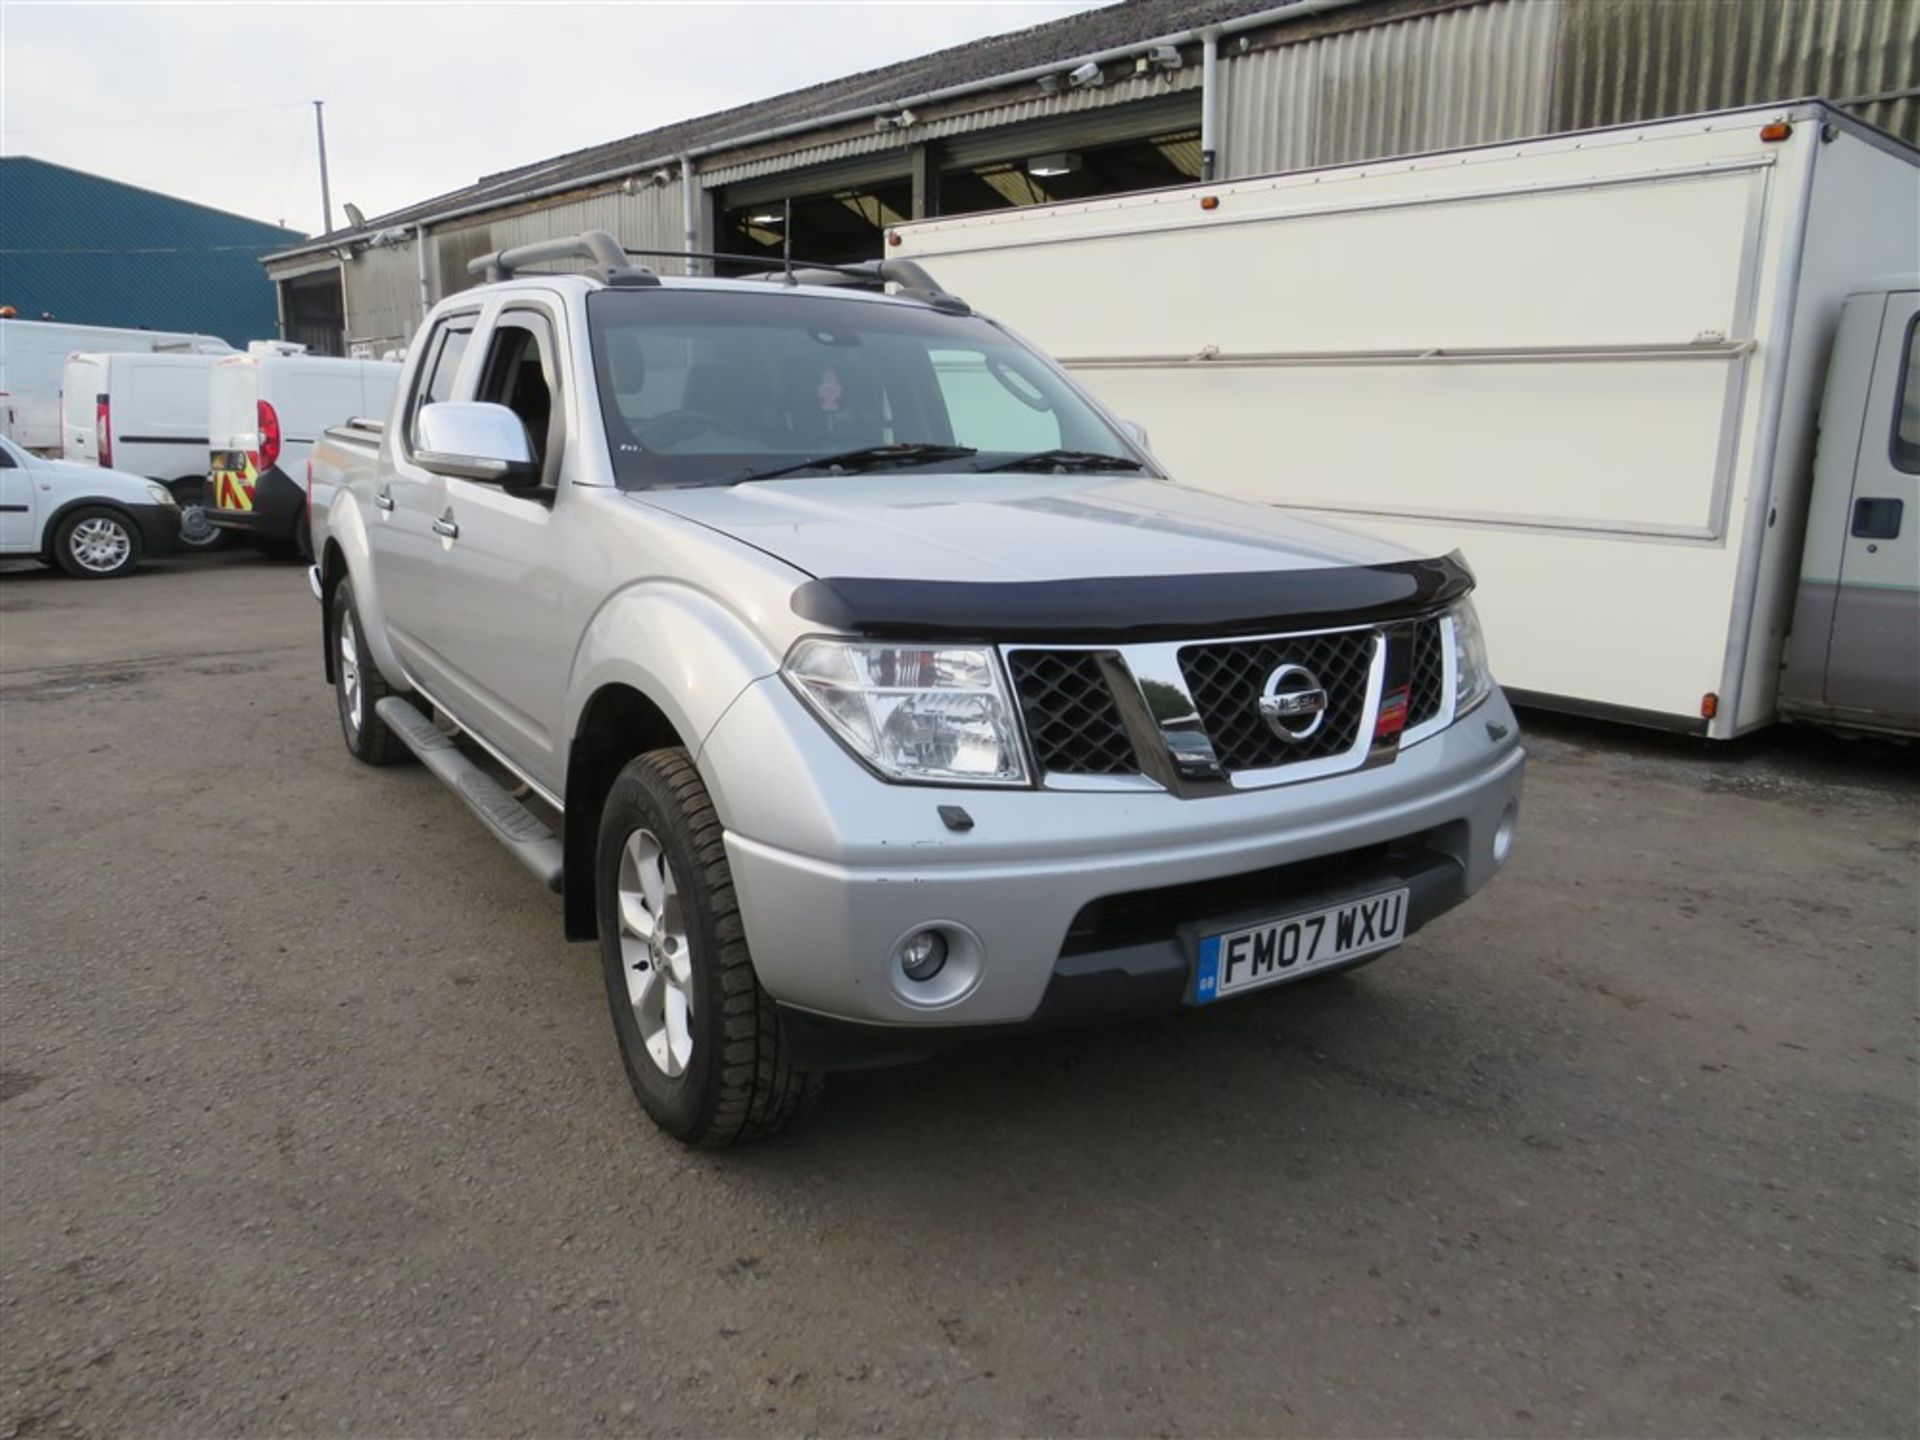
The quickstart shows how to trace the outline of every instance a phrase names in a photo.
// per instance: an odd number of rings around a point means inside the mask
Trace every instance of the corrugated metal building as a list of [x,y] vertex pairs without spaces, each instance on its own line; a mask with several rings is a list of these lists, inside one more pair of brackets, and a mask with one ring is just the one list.
[[261,256],[302,240],[301,233],[28,157],[0,157],[0,304],[11,305],[22,318],[212,334],[238,345],[277,334],[275,287],[260,273]]
[[671,253],[648,263],[675,273],[686,250],[780,254],[834,262],[877,255],[885,227],[897,220],[1338,164],[1808,96],[1823,97],[1912,143],[1920,143],[1920,4],[1910,0],[1293,0],[1127,0],[1123,3],[519,168],[268,258],[293,337],[331,348],[404,344],[430,301],[467,285],[466,261],[495,249],[590,228],[608,229],[630,247]]

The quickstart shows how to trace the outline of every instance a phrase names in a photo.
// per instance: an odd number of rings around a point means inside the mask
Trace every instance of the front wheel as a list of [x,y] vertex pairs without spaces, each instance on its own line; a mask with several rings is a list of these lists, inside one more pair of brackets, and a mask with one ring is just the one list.
[[54,561],[71,576],[92,579],[115,578],[131,571],[140,562],[141,540],[137,529],[123,512],[102,506],[89,506],[73,512],[60,522],[52,548]]
[[603,810],[595,861],[597,915],[605,981],[621,1056],[632,1087],[649,1115],[664,1132],[689,1145],[718,1146],[771,1135],[812,1105],[821,1091],[820,1076],[793,1067],[786,1058],[773,1005],[757,983],[732,883],[721,824],[687,751],[672,747],[630,761],[615,780]]

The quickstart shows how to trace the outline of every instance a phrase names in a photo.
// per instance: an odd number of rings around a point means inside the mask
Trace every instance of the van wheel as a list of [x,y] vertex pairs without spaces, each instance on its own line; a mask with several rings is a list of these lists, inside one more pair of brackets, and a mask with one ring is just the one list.
[[70,575],[87,579],[113,578],[129,572],[138,564],[141,554],[141,542],[137,529],[123,513],[110,508],[94,506],[76,510],[61,521],[52,549],[55,562]]
[[227,544],[227,532],[214,525],[208,516],[206,501],[206,485],[204,480],[185,479],[173,482],[169,487],[180,508],[179,544],[184,552],[197,554],[212,553]]
[[396,763],[410,753],[375,711],[379,701],[392,693],[366,649],[349,580],[342,579],[335,588],[331,603],[331,633],[333,641],[336,697],[343,737],[350,753],[365,763],[378,766]]
[[787,1062],[772,1001],[757,984],[726,858],[722,826],[687,751],[678,747],[641,755],[619,772],[603,809],[595,861],[597,917],[606,986],[622,1059],[632,1087],[649,1116],[664,1132],[689,1145],[716,1147],[773,1134],[817,1102],[822,1078]]

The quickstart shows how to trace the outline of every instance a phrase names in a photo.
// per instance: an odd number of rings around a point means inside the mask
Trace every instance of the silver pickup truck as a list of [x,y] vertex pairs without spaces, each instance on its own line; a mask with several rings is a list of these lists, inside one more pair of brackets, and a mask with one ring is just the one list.
[[[721,1144],[774,1131],[817,1096],[822,1071],[904,1058],[1001,1030],[1202,1006],[1377,957],[1483,886],[1510,853],[1525,761],[1513,715],[1490,676],[1464,565],[1172,483],[1144,443],[1043,356],[906,263],[884,261],[734,280],[656,278],[598,233],[485,257],[482,284],[436,305],[411,351],[391,419],[336,428],[315,454],[312,487],[325,660],[348,750],[370,765],[416,756],[455,789],[500,841],[563,895],[567,936],[599,942],[615,1027],[633,1089],[659,1127],[687,1143]],[[591,273],[527,273],[553,260],[588,261]]]

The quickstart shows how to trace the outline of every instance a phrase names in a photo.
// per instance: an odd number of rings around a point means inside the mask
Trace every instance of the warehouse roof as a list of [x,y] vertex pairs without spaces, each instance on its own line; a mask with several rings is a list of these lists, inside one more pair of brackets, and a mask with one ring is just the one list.
[[272,286],[258,264],[263,255],[302,240],[302,233],[26,156],[0,157],[0,304],[12,305],[24,319],[48,315],[61,322],[214,334],[237,344],[277,334],[277,308]]
[[324,239],[330,244],[493,202],[509,204],[525,193],[680,154],[752,139],[774,129],[832,119],[863,108],[901,102],[937,90],[983,82],[1034,67],[1068,63],[1104,50],[1119,48],[1284,6],[1290,0],[1126,0],[1112,5],[940,51],[482,177],[471,185],[371,219],[363,226],[331,232]]

